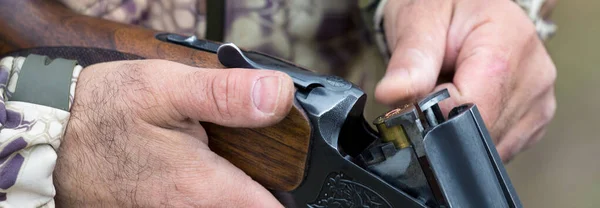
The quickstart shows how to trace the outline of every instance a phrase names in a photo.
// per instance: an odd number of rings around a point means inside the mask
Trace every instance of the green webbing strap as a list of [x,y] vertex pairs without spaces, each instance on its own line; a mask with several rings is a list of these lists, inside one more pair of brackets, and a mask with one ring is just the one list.
[[10,101],[20,101],[42,105],[68,111],[69,105],[69,97],[72,74],[77,62],[73,60],[61,59],[50,60],[47,56],[42,56],[31,54],[26,58],[19,74],[15,91],[11,96]]

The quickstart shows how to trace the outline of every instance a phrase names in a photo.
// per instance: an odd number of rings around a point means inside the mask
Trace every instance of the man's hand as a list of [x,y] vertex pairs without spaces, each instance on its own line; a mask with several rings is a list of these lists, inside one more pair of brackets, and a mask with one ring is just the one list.
[[54,173],[57,192],[56,200],[59,205],[74,206],[129,207],[187,206],[202,207],[281,207],[277,200],[264,188],[226,160],[213,153],[208,147],[208,138],[199,121],[209,122],[232,127],[263,127],[276,123],[285,117],[291,108],[294,88],[291,79],[283,73],[265,70],[227,69],[199,69],[168,61],[148,60],[104,63],[87,67],[80,75],[71,117],[62,146],[58,152],[59,156],[57,166]]
[[376,89],[376,98],[386,104],[395,105],[410,101],[442,88],[448,88],[453,99],[442,103],[445,112],[450,111],[449,107],[468,102],[473,102],[477,104],[501,156],[505,162],[522,150],[540,139],[554,114],[556,106],[553,86],[556,76],[556,70],[554,65],[537,35],[534,26],[521,9],[510,0],[431,0],[427,1],[405,0],[389,0],[386,7],[384,24],[389,47],[393,53],[386,74]]

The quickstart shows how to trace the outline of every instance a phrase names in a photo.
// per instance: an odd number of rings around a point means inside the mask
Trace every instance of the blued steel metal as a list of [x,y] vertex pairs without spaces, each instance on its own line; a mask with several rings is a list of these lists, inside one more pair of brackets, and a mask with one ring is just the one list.
[[390,139],[382,140],[377,132],[372,129],[364,119],[363,114],[366,97],[365,93],[353,84],[339,77],[319,75],[282,60],[261,53],[241,50],[233,44],[221,44],[173,34],[164,34],[156,37],[161,40],[201,50],[217,53],[220,62],[227,67],[275,70],[287,73],[293,80],[298,90],[295,95],[295,101],[303,108],[311,123],[311,143],[304,181],[297,189],[289,192],[272,192],[287,207],[407,207],[522,207],[476,107],[471,104],[459,106],[452,110],[447,121],[444,117],[438,103],[450,96],[447,90],[435,92],[420,101],[387,116],[378,125],[384,124],[387,129],[400,126],[407,141],[400,145],[394,145]]

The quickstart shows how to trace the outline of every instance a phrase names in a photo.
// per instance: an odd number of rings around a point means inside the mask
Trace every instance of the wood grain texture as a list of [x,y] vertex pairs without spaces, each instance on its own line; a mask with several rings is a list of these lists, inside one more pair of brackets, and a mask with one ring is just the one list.
[[[90,47],[116,50],[121,52],[135,54],[146,58],[170,60],[193,66],[209,68],[223,68],[214,54],[160,41],[154,38],[157,32],[136,26],[122,24],[76,14],[60,4],[53,1],[37,0],[1,0],[0,5],[0,55],[15,50],[36,47],[59,46],[71,46]],[[302,181],[307,157],[310,138],[310,126],[308,121],[300,107],[296,105],[284,120],[272,127],[256,129],[228,128],[211,124],[205,124],[210,140],[209,145],[211,149],[243,170],[254,179],[268,188],[280,191],[289,191],[297,187]]]

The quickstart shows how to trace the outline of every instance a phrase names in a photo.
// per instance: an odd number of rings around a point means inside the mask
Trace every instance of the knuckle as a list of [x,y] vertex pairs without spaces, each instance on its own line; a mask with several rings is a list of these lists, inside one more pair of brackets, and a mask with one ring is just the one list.
[[493,77],[503,77],[510,73],[510,48],[503,46],[482,46],[474,49],[475,56],[479,57],[473,57],[473,60],[481,60],[485,61],[484,68],[486,76]]
[[557,105],[555,97],[552,95],[546,102],[546,106],[543,110],[541,115],[543,123],[546,124],[550,123],[554,116],[556,111]]
[[544,71],[543,76],[544,74],[544,78],[542,80],[544,83],[546,88],[553,88],[557,78],[557,71],[556,67],[549,57],[546,57],[547,66]]
[[212,102],[206,102],[212,98],[211,87],[211,83],[208,76],[202,71],[195,71],[188,75],[184,80],[183,86],[192,86],[182,89],[188,92],[182,94],[186,94],[191,95],[183,98],[178,97],[183,93],[169,93],[173,96],[178,96],[171,100],[183,100],[183,102],[192,106],[197,109],[203,112],[212,112],[210,110],[211,106],[207,106]]
[[[542,43],[534,24],[529,21],[519,21],[516,26],[515,29],[520,32],[519,33],[523,35],[522,37],[523,37],[522,41],[526,41],[522,44],[527,46],[542,45]],[[529,20],[528,19],[525,15],[524,18],[525,19]]]
[[510,66],[510,61],[508,56],[504,54],[508,54],[509,53],[505,53],[506,49],[496,49],[496,51],[492,52],[490,56],[490,61],[488,64],[488,69],[495,75],[501,75],[509,73],[510,69],[509,64]]
[[216,84],[215,88],[213,88],[213,93],[215,93],[215,101],[217,105],[217,108],[221,116],[229,120],[232,118],[231,105],[229,98],[235,98],[230,93],[234,91],[236,87],[235,88],[236,83],[235,80],[232,80],[232,73],[226,72],[226,79],[214,79]]
[[235,86],[235,81],[230,81],[232,73],[228,72],[223,72],[224,74],[212,76],[207,84],[211,85],[207,89],[206,93],[208,93],[207,97],[210,97],[212,103],[211,105],[213,109],[211,109],[214,113],[215,117],[224,120],[230,120],[232,117],[232,113],[230,110],[230,105],[229,101],[230,95],[230,88]]

